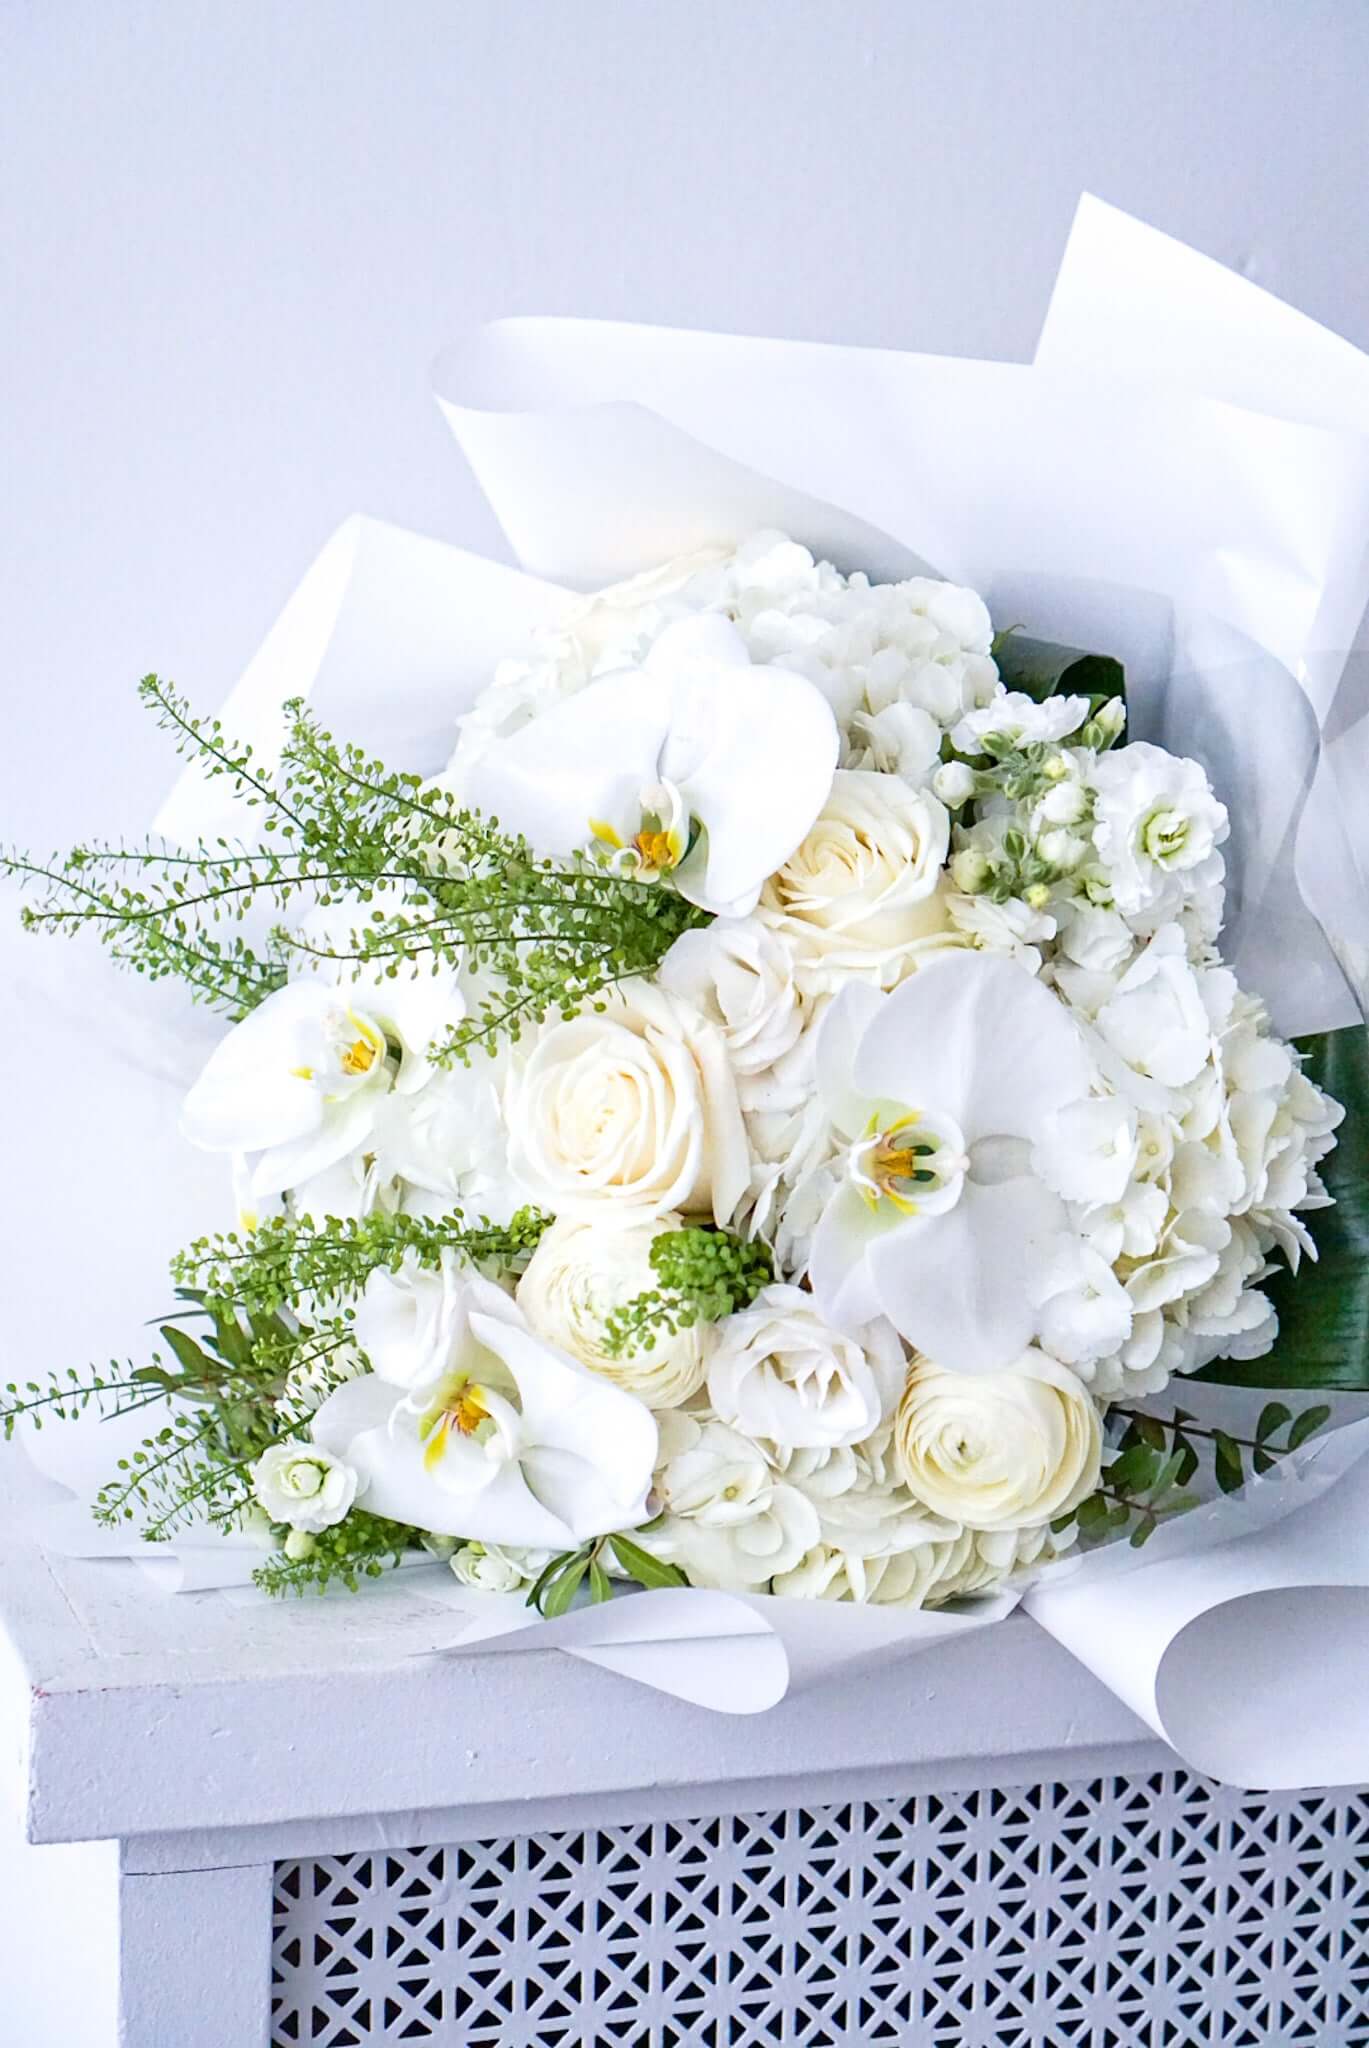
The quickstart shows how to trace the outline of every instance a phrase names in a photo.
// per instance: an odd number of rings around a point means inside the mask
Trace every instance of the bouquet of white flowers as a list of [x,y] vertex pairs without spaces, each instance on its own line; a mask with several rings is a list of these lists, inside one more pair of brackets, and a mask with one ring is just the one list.
[[[1341,524],[1369,505],[1369,463],[1345,464],[1311,610],[1250,580],[1237,520],[1214,579],[1190,503],[1163,544],[1123,583],[1130,520],[1101,548],[1048,464],[1023,473],[1048,542],[1003,541],[1001,512],[985,510],[988,546],[1018,549],[989,594],[926,572],[894,461],[867,447],[868,490],[844,488],[835,451],[858,395],[928,459],[915,491],[961,564],[944,429],[908,416],[890,360],[678,336],[691,376],[656,361],[650,335],[553,328],[487,340],[449,411],[525,559],[570,581],[633,570],[587,598],[454,561],[434,544],[350,531],[217,722],[151,676],[141,690],[191,763],[151,842],[7,863],[38,890],[23,914],[36,930],[92,926],[125,966],[180,981],[234,1019],[183,1101],[182,1135],[232,1170],[237,1227],[191,1243],[172,1264],[178,1304],[151,1359],[8,1390],[4,1420],[156,1405],[148,1439],[98,1496],[96,1518],[165,1542],[207,1525],[250,1545],[268,1591],[350,1584],[417,1556],[447,1561],[459,1582],[577,1622],[623,1584],[891,1611],[880,1645],[990,1618],[1066,1558],[1125,1537],[1135,1549],[1210,1495],[1253,1494],[1331,1415],[1271,1400],[1243,1433],[1174,1402],[1185,1376],[1280,1388],[1366,1387],[1363,1136],[1329,1162],[1345,1095],[1367,1110],[1365,1049],[1296,826],[1304,789],[1333,811],[1313,677],[1329,674],[1325,618],[1354,601]],[[1325,477],[1331,459],[1308,430],[1262,419],[1234,444],[1252,490]],[[746,348],[773,349],[800,480],[767,484]],[[340,737],[325,729],[300,615],[336,577],[340,548],[352,582],[324,603]],[[730,381],[742,432],[701,448],[698,415]],[[1124,388],[1107,417],[1156,437],[1154,402]],[[1059,386],[1027,408],[1018,438],[1061,432]],[[503,349],[517,368],[517,410],[489,404]],[[476,590],[480,621],[462,644],[451,622]],[[1213,463],[1168,424],[1181,467]],[[542,348],[557,388],[528,402]],[[1235,947],[1223,950],[1224,901],[1235,881]],[[455,746],[430,740],[455,709]]]

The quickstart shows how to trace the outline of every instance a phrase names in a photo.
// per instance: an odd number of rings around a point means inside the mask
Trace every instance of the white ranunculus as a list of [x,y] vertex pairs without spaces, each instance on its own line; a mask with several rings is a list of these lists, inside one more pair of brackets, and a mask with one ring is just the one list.
[[1053,696],[1040,702],[1024,693],[1004,690],[985,706],[967,712],[952,729],[952,745],[965,756],[981,753],[985,738],[1000,737],[1018,745],[1056,742],[1077,729],[1088,718],[1089,704],[1087,697]]
[[225,1036],[210,1058],[182,1106],[181,1131],[190,1142],[208,1151],[256,1155],[248,1181],[252,1198],[262,1200],[310,1180],[362,1145],[395,1078],[384,1027],[369,1011],[351,1006],[343,995],[312,980],[290,984],[267,997]]
[[767,1074],[794,1049],[805,1027],[806,1007],[795,983],[793,955],[784,939],[754,916],[743,919],[718,919],[704,929],[687,931],[674,942],[657,972],[657,984],[692,1004],[721,1031],[733,1070],[743,1081]]
[[834,1446],[862,1441],[891,1414],[902,1386],[905,1364],[902,1346],[892,1326],[880,1319],[854,1338],[840,1335],[823,1322],[809,1294],[791,1285],[775,1284],[763,1289],[751,1306],[727,1318],[717,1327],[715,1347],[708,1368],[709,1399],[720,1417],[748,1433],[787,1448]]
[[588,1220],[606,1206],[647,1221],[674,1211],[696,1215],[710,1212],[721,1226],[728,1223],[749,1182],[750,1162],[737,1091],[721,1032],[688,1002],[637,979],[605,999],[605,1009],[547,1025],[511,1083],[506,1107],[512,1167],[519,1181],[554,1213]]
[[517,1303],[534,1331],[597,1373],[632,1392],[654,1410],[686,1403],[702,1384],[706,1368],[706,1327],[700,1324],[671,1333],[656,1329],[652,1348],[618,1356],[608,1350],[606,1326],[611,1316],[642,1294],[660,1289],[660,1279],[650,1261],[651,1244],[659,1234],[681,1228],[682,1218],[671,1214],[646,1222],[623,1221],[602,1213],[588,1222],[561,1217],[545,1231],[517,1288]]
[[971,1375],[924,1362],[911,1368],[895,1425],[895,1450],[910,1491],[935,1512],[979,1530],[1013,1530],[1042,1526],[1078,1505],[1097,1486],[1102,1444],[1099,1409],[1072,1371],[1031,1347],[1007,1371]]
[[268,1446],[253,1467],[253,1487],[256,1499],[272,1522],[314,1535],[344,1520],[359,1493],[359,1473],[339,1457],[309,1442],[285,1441]]
[[1173,923],[1161,927],[1135,962],[1127,970],[1096,1017],[1097,1031],[1128,1069],[1166,1088],[1180,1088],[1195,1078],[1213,1050],[1213,1027],[1196,977],[1188,962],[1182,931]]
[[673,623],[656,639],[642,665],[602,677],[516,731],[491,743],[475,765],[466,796],[547,855],[566,857],[595,845],[621,871],[652,881],[666,874],[688,899],[717,914],[747,914],[763,882],[801,840],[827,797],[840,746],[835,719],[821,692],[799,674],[753,662],[737,629],[716,613],[702,613]]
[[412,1389],[438,1380],[448,1369],[465,1333],[466,1295],[469,1272],[452,1249],[444,1249],[437,1267],[423,1265],[409,1253],[396,1270],[378,1266],[369,1276],[354,1309],[353,1335],[374,1373],[394,1387]]
[[1157,903],[1176,902],[1179,891],[1220,878],[1222,861],[1216,851],[1229,834],[1227,811],[1213,793],[1202,765],[1145,742],[1136,742],[1099,757],[1090,775],[1096,793],[1094,843],[1110,877],[1117,908],[1128,917],[1152,910]]
[[642,1538],[658,1555],[679,1564],[694,1585],[735,1590],[754,1590],[792,1569],[819,1539],[818,1511],[803,1492],[778,1477],[754,1441],[716,1419],[700,1421],[677,1409],[660,1417],[661,1457],[654,1491],[664,1515]]
[[1060,1111],[1088,1096],[1093,1073],[1076,1025],[1060,1001],[1020,966],[992,954],[960,953],[930,963],[889,996],[853,983],[834,1001],[819,1028],[817,1082],[831,1124],[845,1143],[841,1175],[813,1236],[809,1272],[818,1307],[838,1328],[854,1329],[883,1313],[917,1349],[969,1371],[996,1371],[1017,1356],[1032,1338],[1039,1273],[1070,1223],[1062,1200],[1040,1177],[1033,1152]]
[[810,992],[834,992],[854,976],[888,987],[903,979],[922,952],[946,944],[948,920],[941,883],[949,844],[949,817],[943,804],[926,789],[916,789],[898,777],[867,771],[839,771],[824,809],[804,839],[764,886],[758,916],[794,948],[800,985]]
[[312,1419],[314,1441],[355,1466],[367,1488],[367,1506],[375,1513],[429,1532],[490,1544],[544,1546],[558,1551],[643,1521],[658,1442],[655,1421],[646,1406],[535,1336],[503,1290],[473,1274],[466,1277],[456,1309],[454,1339],[442,1377],[404,1390],[372,1372],[334,1390]]

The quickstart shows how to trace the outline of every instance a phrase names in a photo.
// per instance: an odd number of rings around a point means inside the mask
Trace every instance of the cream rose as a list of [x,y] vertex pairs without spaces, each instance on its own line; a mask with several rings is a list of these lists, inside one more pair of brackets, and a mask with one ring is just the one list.
[[942,877],[949,845],[949,816],[943,804],[928,790],[916,788],[898,776],[862,770],[838,771],[827,804],[805,839],[764,887],[757,914],[764,923],[784,935],[795,952],[799,985],[809,994],[832,993],[853,976],[890,988],[908,974],[918,952],[958,940],[950,931]]
[[507,1108],[512,1169],[531,1195],[559,1215],[588,1219],[611,1207],[638,1220],[657,1219],[671,1212],[711,1213],[720,1226],[728,1223],[749,1181],[749,1158],[741,1111],[721,1032],[691,1005],[643,981],[633,981],[596,1011],[544,1027],[531,1055],[511,1082]]
[[1033,1346],[1007,1371],[978,1374],[945,1371],[924,1360],[910,1370],[895,1424],[895,1455],[911,1492],[933,1510],[976,1530],[1012,1530],[1042,1526],[1077,1505],[1097,1484],[1101,1462],[1101,1424],[1097,1406],[1074,1374]]
[[892,1411],[904,1379],[903,1348],[891,1325],[879,1320],[862,1332],[860,1341],[832,1330],[817,1313],[811,1295],[794,1286],[778,1284],[764,1288],[750,1308],[730,1316],[718,1326],[716,1347],[708,1370],[709,1399],[720,1416],[742,1430],[788,1450],[854,1444],[868,1437]]
[[703,1382],[706,1362],[705,1326],[655,1332],[653,1347],[624,1357],[610,1354],[605,1327],[613,1313],[660,1284],[648,1254],[657,1234],[682,1227],[679,1215],[668,1214],[649,1222],[618,1221],[614,1216],[598,1215],[592,1223],[561,1217],[546,1230],[518,1286],[517,1301],[532,1329],[597,1373],[633,1393],[653,1409],[673,1408],[686,1402]]
[[675,941],[658,970],[658,984],[691,1004],[721,1030],[734,1071],[746,1080],[767,1074],[796,1047],[805,1025],[805,1007],[795,983],[793,956],[785,940],[754,916],[740,919],[719,918],[705,929],[688,931]]

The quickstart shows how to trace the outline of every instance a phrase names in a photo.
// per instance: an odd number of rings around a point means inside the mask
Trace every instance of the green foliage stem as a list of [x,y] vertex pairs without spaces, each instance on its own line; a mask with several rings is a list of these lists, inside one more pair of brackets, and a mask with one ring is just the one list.
[[773,1257],[764,1242],[744,1239],[730,1232],[698,1225],[656,1235],[650,1248],[649,1259],[661,1283],[658,1288],[645,1291],[609,1315],[605,1325],[605,1352],[615,1358],[653,1350],[658,1333],[673,1335],[700,1322],[718,1321],[747,1306],[773,1278]]

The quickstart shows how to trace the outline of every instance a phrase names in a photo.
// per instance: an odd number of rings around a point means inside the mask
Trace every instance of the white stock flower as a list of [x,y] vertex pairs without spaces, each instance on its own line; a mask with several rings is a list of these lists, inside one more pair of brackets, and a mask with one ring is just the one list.
[[1074,1373],[1037,1349],[1029,1347],[1010,1369],[990,1374],[967,1374],[924,1362],[911,1368],[895,1424],[896,1455],[911,1492],[936,1512],[978,1530],[1012,1530],[1045,1525],[1077,1505],[1098,1484],[1102,1443],[1099,1410]]
[[534,1331],[604,1377],[634,1394],[653,1410],[685,1404],[703,1383],[706,1366],[705,1326],[682,1327],[674,1334],[656,1328],[652,1348],[615,1356],[607,1347],[608,1318],[645,1292],[659,1290],[660,1280],[650,1261],[650,1247],[657,1234],[681,1228],[681,1217],[669,1214],[647,1222],[620,1221],[608,1213],[588,1222],[559,1217],[543,1234],[516,1291],[517,1303]]
[[832,713],[821,693],[802,677],[776,667],[752,665],[745,642],[733,626],[716,614],[699,614],[666,628],[640,666],[599,680],[487,749],[476,765],[466,795],[545,854],[565,857],[596,843],[624,870],[649,879],[668,873],[683,895],[714,913],[744,914],[753,907],[762,882],[798,845],[827,797],[840,743]]
[[949,845],[949,817],[938,798],[895,777],[858,769],[837,773],[826,804],[808,834],[768,880],[762,893],[758,917],[793,947],[800,985],[812,993],[836,991],[854,976],[888,987],[903,979],[930,945],[946,944],[947,916],[940,883]]
[[952,744],[962,755],[980,754],[984,739],[998,736],[1019,745],[1055,742],[1076,730],[1088,718],[1089,706],[1087,697],[1053,696],[1039,702],[1024,693],[1004,690],[986,705],[966,713],[951,731]]
[[720,1322],[708,1371],[709,1400],[722,1420],[787,1449],[855,1444],[865,1438],[891,1413],[902,1386],[905,1364],[903,1349],[891,1326],[879,1320],[852,1338],[833,1331],[816,1312],[811,1295],[792,1285],[774,1284],[762,1290],[752,1305]]
[[790,1571],[819,1538],[818,1511],[802,1491],[779,1478],[753,1440],[716,1419],[699,1421],[677,1409],[660,1416],[661,1460],[654,1485],[664,1516],[643,1538],[657,1554],[679,1564],[694,1585],[748,1591],[765,1585],[773,1576]]
[[1033,1150],[1060,1111],[1088,1095],[1091,1074],[1078,1029],[1058,999],[1019,966],[996,956],[964,953],[931,962],[890,996],[850,985],[826,1012],[817,1041],[818,1084],[832,1123],[845,1142],[844,1171],[814,1233],[809,1271],[817,1306],[838,1327],[854,1329],[883,1313],[918,1350],[970,1371],[994,1371],[1016,1358],[1033,1336],[1038,1273],[1069,1221],[1060,1197],[1043,1182]]
[[271,1521],[308,1534],[316,1534],[344,1520],[359,1492],[359,1473],[330,1452],[308,1442],[288,1441],[269,1445],[253,1467],[253,1488],[256,1499]]
[[312,1419],[314,1441],[354,1465],[366,1485],[369,1510],[430,1532],[487,1543],[567,1548],[643,1521],[657,1446],[656,1423],[646,1406],[535,1336],[509,1297],[490,1282],[470,1274],[461,1289],[451,1347],[441,1377],[405,1389],[372,1372],[347,1382],[332,1393]]
[[768,1073],[795,1048],[805,1026],[805,1007],[795,983],[793,956],[785,940],[754,916],[743,919],[718,919],[704,929],[687,931],[674,942],[657,972],[657,985],[690,1003],[721,1031],[734,1073],[745,1081]]
[[352,1007],[343,994],[312,981],[292,983],[267,997],[222,1039],[186,1098],[181,1115],[181,1132],[191,1143],[211,1152],[256,1154],[248,1184],[253,1199],[265,1199],[307,1181],[343,1159],[364,1142],[395,1076],[383,1027],[367,1010]]
[[546,1026],[511,1083],[506,1106],[512,1167],[517,1179],[555,1214],[588,1220],[606,1210],[648,1221],[672,1213],[711,1213],[721,1226],[728,1223],[749,1182],[750,1163],[737,1091],[721,1032],[690,1004],[640,979],[605,998],[605,1008]]
[[1149,911],[1158,904],[1176,904],[1182,888],[1199,886],[1221,875],[1222,862],[1216,850],[1228,836],[1228,817],[1200,764],[1145,742],[1135,742],[1100,756],[1090,775],[1096,793],[1094,843],[1110,877],[1117,908],[1128,916]]

